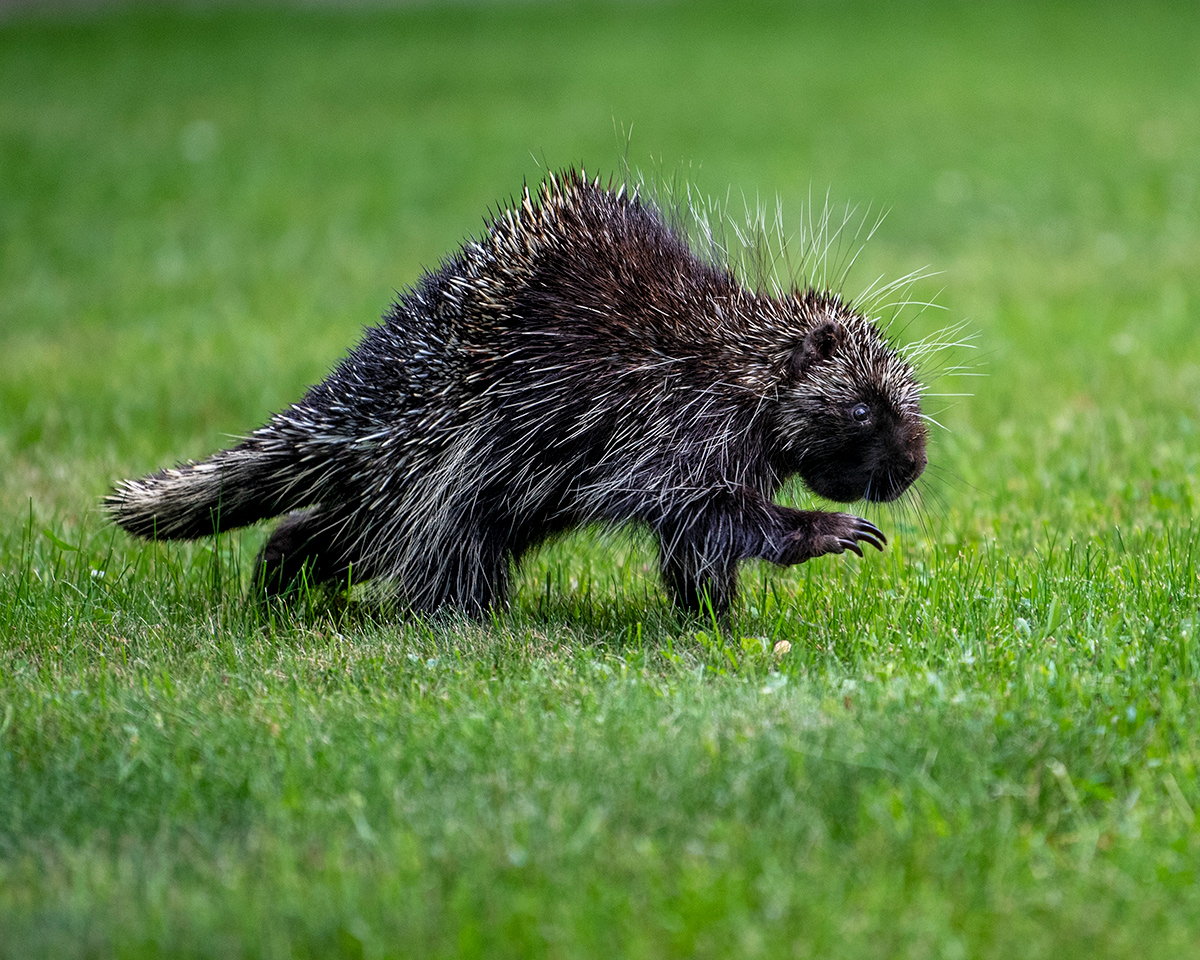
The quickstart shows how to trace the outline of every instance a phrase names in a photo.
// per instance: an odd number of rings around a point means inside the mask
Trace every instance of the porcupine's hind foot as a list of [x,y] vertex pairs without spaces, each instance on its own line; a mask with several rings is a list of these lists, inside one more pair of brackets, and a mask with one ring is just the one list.
[[255,590],[265,598],[293,596],[305,584],[314,586],[326,583],[347,583],[352,572],[358,573],[358,565],[353,565],[339,536],[345,529],[339,518],[319,508],[289,513],[274,530],[256,558],[253,583]]

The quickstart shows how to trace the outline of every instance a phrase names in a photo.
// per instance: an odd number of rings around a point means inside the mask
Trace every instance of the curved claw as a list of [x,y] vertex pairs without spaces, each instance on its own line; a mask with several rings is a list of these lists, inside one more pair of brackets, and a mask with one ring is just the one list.
[[845,550],[849,550],[861,557],[863,556],[863,552],[861,548],[855,540],[846,538],[839,538],[838,542]]
[[882,541],[875,536],[860,534],[858,539],[861,541],[869,544],[882,552],[886,541]]
[[868,543],[877,549],[882,551],[887,542],[886,536],[873,524],[858,517],[857,519],[855,534],[858,539]]

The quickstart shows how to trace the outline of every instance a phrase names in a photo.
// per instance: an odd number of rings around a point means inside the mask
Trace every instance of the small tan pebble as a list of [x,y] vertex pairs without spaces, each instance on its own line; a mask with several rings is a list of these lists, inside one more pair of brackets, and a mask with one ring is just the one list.
[[773,648],[774,656],[781,657],[790,651],[791,647],[791,643],[785,639],[777,641]]

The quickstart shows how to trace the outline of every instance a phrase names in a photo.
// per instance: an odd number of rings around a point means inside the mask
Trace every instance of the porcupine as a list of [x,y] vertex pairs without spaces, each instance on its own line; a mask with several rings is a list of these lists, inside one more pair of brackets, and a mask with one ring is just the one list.
[[796,509],[772,502],[784,481],[797,473],[809,490],[834,501],[891,501],[908,488],[927,465],[916,373],[871,320],[838,294],[800,286],[774,297],[745,288],[726,265],[693,253],[683,232],[640,194],[571,172],[548,176],[538,190],[490,218],[482,238],[471,240],[399,298],[328,377],[231,449],[118,485],[104,505],[119,525],[141,538],[192,539],[286,514],[257,557],[255,578],[268,595],[285,592],[304,574],[310,583],[386,578],[409,609],[427,613],[447,605],[477,613],[505,601],[513,568],[536,544],[580,526],[639,524],[656,536],[662,577],[675,603],[686,611],[726,613],[735,595],[739,562],[756,557],[784,566],[887,541],[876,525],[850,514]]

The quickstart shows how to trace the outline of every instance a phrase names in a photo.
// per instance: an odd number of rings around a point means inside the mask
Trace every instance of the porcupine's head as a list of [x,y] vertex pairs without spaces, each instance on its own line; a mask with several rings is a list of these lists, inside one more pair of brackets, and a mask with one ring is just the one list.
[[777,457],[784,472],[797,473],[811,491],[835,501],[892,501],[899,497],[922,473],[926,465],[926,431],[920,412],[920,386],[912,366],[887,342],[874,323],[834,296],[811,291],[788,298],[783,305],[798,316],[798,334],[783,353],[776,428]]

